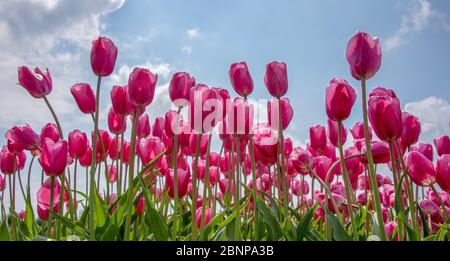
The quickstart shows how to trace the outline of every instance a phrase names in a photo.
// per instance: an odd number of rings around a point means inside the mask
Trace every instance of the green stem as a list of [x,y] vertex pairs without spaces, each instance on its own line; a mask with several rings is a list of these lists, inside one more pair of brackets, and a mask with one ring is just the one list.
[[198,172],[197,170],[199,153],[201,142],[202,137],[203,133],[199,133],[201,134],[198,134],[195,154],[193,171],[192,186],[192,201],[191,208],[192,214],[191,212],[192,218],[192,222],[191,220],[192,225],[192,229],[191,234],[192,240],[195,240],[197,228],[196,221],[196,208],[198,197],[197,192],[198,194],[197,187],[197,178]]
[[443,210],[444,216],[446,221],[447,220],[449,219],[445,204],[444,203],[440,195],[436,189],[433,183],[431,186],[430,186],[435,195],[439,202]]
[[43,97],[43,98],[53,117],[56,123],[59,133],[60,138],[63,139],[64,137],[62,130],[61,125],[55,112],[53,108],[49,102],[46,96]]
[[206,158],[206,162],[205,173],[203,191],[202,209],[202,213],[200,227],[200,239],[204,241],[203,236],[205,224],[205,215],[206,203],[209,202],[209,197],[207,196],[207,192],[210,185],[209,168],[209,164],[210,166],[209,160],[210,156],[209,156],[211,144],[212,136],[211,138],[211,134],[208,139],[207,151]]
[[278,97],[278,120],[279,142],[279,154],[281,154],[281,163],[279,167],[281,176],[281,180],[283,192],[283,199],[284,213],[287,218],[288,214],[288,194],[285,177],[285,164],[284,141],[282,125],[282,120],[281,103],[281,99],[282,98]]
[[240,170],[241,166],[240,151],[241,151],[240,146],[240,135],[237,135],[236,144],[237,159],[236,166],[237,168],[235,180],[235,189],[234,187],[235,192],[234,207],[236,224],[235,222],[235,239],[236,241],[241,239],[240,230],[241,229],[240,224],[240,205],[239,207],[240,199],[240,189],[239,191],[240,183]]
[[181,106],[178,110],[176,117],[176,129],[174,134],[173,145],[172,158],[174,177],[173,176],[174,192],[174,205],[173,222],[172,235],[172,239],[176,241],[177,240],[178,218],[179,199],[178,194],[178,172],[177,174],[178,167],[177,163],[178,151],[178,136],[179,116],[182,108]]
[[49,209],[50,211],[49,210],[48,226],[48,238],[52,238],[51,237],[52,221],[54,208],[53,209],[54,195],[54,183],[55,177],[52,176],[51,178],[50,201]]
[[251,159],[252,178],[253,190],[253,199],[254,203],[253,207],[255,234],[255,240],[259,239],[259,234],[258,223],[259,225],[258,218],[258,200],[257,187],[256,180],[255,161],[253,140],[253,136],[251,133],[249,139],[250,142],[249,147]]

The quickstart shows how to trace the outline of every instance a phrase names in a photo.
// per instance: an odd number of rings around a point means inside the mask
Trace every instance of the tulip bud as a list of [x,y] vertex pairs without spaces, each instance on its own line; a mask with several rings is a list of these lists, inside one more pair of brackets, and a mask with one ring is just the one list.
[[27,66],[22,66],[18,68],[18,80],[19,84],[29,92],[29,94],[35,98],[42,98],[48,95],[52,90],[52,79],[50,73],[47,68],[46,72],[42,72],[39,68],[35,68],[33,72]]
[[51,195],[53,191],[53,211],[57,213],[59,209],[59,203],[61,188],[58,178],[54,180],[53,189],[51,184],[52,183],[49,177],[42,185],[38,190],[36,194],[37,207],[37,211],[38,215],[41,220],[47,220],[49,216],[50,202]]
[[402,115],[399,100],[386,95],[384,96],[370,96],[368,103],[368,114],[370,122],[377,136],[382,140],[388,142],[396,139],[400,137],[403,131],[402,124]]
[[14,152],[9,151],[7,147],[3,146],[0,152],[0,169],[3,174],[8,175],[14,174],[17,170],[19,170],[23,169],[25,164],[26,159],[26,155],[23,151],[12,153]]
[[144,138],[150,135],[151,131],[150,123],[149,121],[148,114],[144,114],[139,117],[138,122],[136,129],[136,134],[139,139],[142,138]]
[[401,137],[402,143],[407,146],[414,144],[418,141],[421,130],[421,127],[419,119],[413,115],[407,112],[403,112],[402,115],[402,119],[403,131]]
[[10,151],[17,152],[24,150],[34,150],[39,149],[39,135],[35,133],[33,129],[27,124],[20,126],[16,126],[6,132],[5,136],[7,140],[8,148]]
[[81,112],[85,113],[86,114],[91,114],[95,112],[96,103],[95,96],[95,95],[89,84],[85,83],[78,83],[71,87],[71,92]]
[[[223,111],[217,109],[222,107],[221,101],[219,98],[219,94],[214,90],[209,88],[203,84],[198,84],[190,89],[190,94],[189,99],[190,103],[189,108],[189,121],[192,129],[199,133],[207,133],[211,131],[215,125],[219,123],[223,115]],[[210,121],[205,121],[208,119]]]
[[450,137],[447,135],[442,135],[440,136],[435,138],[434,141],[434,142],[438,155],[441,156],[445,154],[450,154]]
[[330,81],[330,85],[326,89],[326,112],[329,118],[334,121],[342,121],[348,118],[357,96],[356,90],[349,85],[347,81],[339,78],[334,78]]
[[92,149],[90,145],[88,143],[88,145],[85,152],[81,158],[80,159],[80,165],[84,167],[89,167],[91,166],[92,156]]
[[320,125],[315,125],[310,127],[309,131],[310,137],[310,143],[312,148],[317,151],[322,151],[325,147],[327,142],[326,131],[325,127],[324,127]]
[[55,142],[59,141],[60,137],[58,127],[53,123],[47,123],[42,129],[40,135],[40,137],[41,143],[44,138],[49,138]]
[[122,116],[121,116],[114,111],[111,107],[108,113],[108,126],[111,133],[118,135],[125,131],[126,131],[126,117]]
[[369,79],[374,76],[379,69],[381,64],[382,57],[381,46],[378,38],[373,38],[366,33],[361,32],[357,32],[350,40],[347,45],[346,56],[348,62],[350,66],[351,74],[355,79],[360,80],[364,77],[365,79]]
[[69,133],[68,140],[68,148],[70,157],[74,158],[75,159],[80,159],[84,155],[86,151],[88,146],[88,142],[86,134],[77,129]]
[[169,89],[169,95],[171,100],[176,107],[184,107],[189,105],[189,100],[190,90],[195,84],[195,79],[185,72],[176,72],[173,76],[170,82]]
[[105,37],[99,37],[97,40],[93,41],[90,57],[91,66],[93,71],[96,76],[103,77],[108,76],[114,71],[115,64],[117,57],[118,49],[111,40]]
[[[177,181],[178,191],[177,189],[179,199],[183,198],[187,193],[188,187],[189,182],[191,177],[189,169],[185,170],[181,168],[177,170]],[[174,173],[172,169],[170,169],[170,170],[166,175],[166,188],[170,197],[173,198],[175,193],[173,192],[175,191],[174,186]]]
[[286,94],[288,87],[287,71],[285,63],[276,62],[272,62],[266,65],[266,71],[264,81],[267,89],[272,96],[278,98],[283,96]]
[[425,143],[419,143],[411,147],[411,151],[417,151],[421,153],[431,161],[433,161],[433,147],[431,144]]
[[266,124],[258,124],[253,131],[253,141],[254,145],[259,153],[263,156],[267,158],[271,158],[275,160],[277,158],[278,146],[278,134],[275,130],[271,128]]
[[231,82],[233,88],[240,96],[245,97],[249,96],[253,91],[253,81],[248,68],[246,62],[238,62],[240,63],[235,63],[230,66],[229,73],[230,82]]
[[113,86],[110,96],[111,96],[112,106],[114,110],[115,113],[122,116],[129,114],[130,106],[131,101],[130,101],[128,96],[126,87],[118,86]]
[[295,147],[290,155],[289,159],[292,160],[293,165],[297,172],[301,174],[306,174],[310,172],[308,168],[313,166],[314,159],[313,158],[309,152],[299,147]]
[[[281,116],[281,121],[282,129],[285,130],[289,125],[293,117],[294,113],[293,109],[288,98],[282,98],[281,100],[280,98]],[[267,105],[268,117],[269,125],[273,128],[278,130],[279,120],[279,103],[277,99],[273,99],[270,101],[268,101]]]
[[[314,158],[314,170],[317,175],[325,182],[326,180],[327,174],[333,162],[332,161],[330,158],[323,156],[319,156]],[[334,178],[334,173],[332,172],[329,177],[327,181],[328,181],[328,184],[331,184]]]
[[413,151],[408,153],[405,157],[406,158],[405,162],[408,172],[407,172],[413,181],[415,183],[419,186],[430,186],[436,182],[436,172],[434,168],[433,163],[422,154],[416,151]]
[[67,141],[63,140],[56,142],[48,138],[44,138],[41,145],[42,147],[42,152],[39,161],[44,171],[47,176],[60,176],[64,172],[67,165],[68,146]]
[[134,105],[140,107],[144,107],[148,105],[153,101],[156,84],[158,78],[157,74],[153,74],[150,70],[142,68],[134,68],[129,77],[128,84],[128,94],[131,101]]
[[450,193],[450,154],[445,154],[441,156],[440,156],[437,162],[436,167],[437,181],[440,187],[445,191],[449,193]]
[[[365,134],[364,125],[362,122],[357,122],[350,130],[352,135],[354,139],[363,139],[365,138]],[[372,129],[369,125],[369,138],[371,141],[372,137]]]
[[154,122],[152,130],[152,135],[161,139],[162,137],[162,133],[165,127],[165,121],[164,117],[157,117]]
[[[329,141],[336,147],[338,147],[338,126],[339,126],[338,122],[328,119],[327,121],[328,125],[328,129],[327,134]],[[347,135],[347,133],[346,129],[342,123],[341,125],[341,141],[342,145],[345,144]]]

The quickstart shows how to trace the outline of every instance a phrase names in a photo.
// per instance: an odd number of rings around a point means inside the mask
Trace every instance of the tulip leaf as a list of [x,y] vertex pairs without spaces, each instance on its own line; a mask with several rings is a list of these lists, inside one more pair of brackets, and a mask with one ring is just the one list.
[[198,238],[198,240],[207,240],[209,235],[214,227],[215,226],[222,220],[225,215],[226,211],[222,211],[221,213],[217,215],[206,225],[204,233],[204,237],[202,239]]
[[6,224],[6,220],[4,220],[0,226],[0,241],[10,241],[10,234],[8,228]]
[[73,222],[65,217],[60,216],[59,214],[51,210],[49,210],[53,215],[53,216],[68,228],[70,229],[76,234],[84,238],[89,238],[89,232],[83,227]]
[[333,236],[336,241],[351,241],[352,239],[347,233],[339,220],[327,209],[325,209],[326,214],[326,218],[331,224],[333,228]]
[[38,233],[38,231],[35,220],[34,215],[33,209],[32,209],[29,191],[29,189],[27,193],[26,207],[25,214],[25,218],[24,222],[26,226],[29,233],[28,237],[32,240],[35,238]]
[[279,240],[283,235],[282,228],[276,217],[276,216],[275,212],[274,214],[271,208],[269,208],[265,202],[261,200],[258,200],[258,209],[261,210],[263,220],[269,233],[269,240]]
[[103,206],[103,204],[97,192],[97,189],[95,183],[91,185],[95,186],[94,187],[94,201],[93,199],[94,205],[94,218],[96,226],[96,230],[97,228],[101,234],[104,228],[106,228],[107,218],[108,217],[106,212]]
[[430,235],[429,230],[428,224],[427,224],[425,215],[423,211],[419,206],[418,208],[421,219],[423,232],[423,238],[427,238]]
[[297,239],[298,241],[302,241],[305,236],[306,232],[307,232],[310,225],[310,223],[316,210],[317,210],[318,204],[316,203],[313,208],[310,208],[301,220],[297,227]]

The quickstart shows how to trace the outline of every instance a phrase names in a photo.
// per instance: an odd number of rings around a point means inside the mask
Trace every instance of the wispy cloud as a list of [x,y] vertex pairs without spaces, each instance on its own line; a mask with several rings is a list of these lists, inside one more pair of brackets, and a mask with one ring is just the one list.
[[196,27],[197,28],[193,28],[186,30],[186,33],[189,39],[191,39],[196,38],[200,36],[200,29]]
[[387,51],[391,50],[408,43],[414,35],[422,31],[426,28],[431,24],[436,24],[441,27],[445,30],[450,31],[450,26],[445,15],[432,8],[430,0],[414,0],[408,4],[405,8],[405,13],[401,17],[401,23],[399,29],[391,36],[386,39],[384,43],[384,50]]

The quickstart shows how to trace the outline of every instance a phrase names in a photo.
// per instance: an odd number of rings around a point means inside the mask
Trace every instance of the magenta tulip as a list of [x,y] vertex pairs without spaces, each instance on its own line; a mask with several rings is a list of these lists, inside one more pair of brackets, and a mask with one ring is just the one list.
[[441,156],[445,154],[450,154],[450,137],[447,135],[442,135],[440,136],[435,138],[434,141],[435,147],[439,156]]
[[42,152],[39,161],[44,171],[47,176],[57,176],[61,175],[64,171],[67,165],[68,146],[67,141],[63,140],[56,142],[48,138],[44,138],[42,142]]
[[[294,111],[292,107],[288,98],[282,98],[281,100],[280,98],[281,116],[281,121],[282,129],[285,130],[289,125],[293,117],[294,113]],[[279,111],[278,100],[273,98],[270,102],[269,100],[267,104],[268,117],[269,125],[273,128],[278,130],[279,118]]]
[[[206,227],[208,225],[212,218],[212,209],[210,208],[205,208],[204,226]],[[201,227],[202,219],[202,209],[200,206],[196,211],[196,222],[197,228],[199,228]]]
[[442,189],[447,192],[450,193],[450,154],[445,154],[441,156],[440,156],[437,162],[436,166],[437,182]]
[[277,132],[271,128],[266,124],[258,124],[253,130],[253,141],[254,145],[259,153],[261,153],[264,157],[276,159],[278,151],[278,140],[279,140]]
[[39,68],[35,68],[34,71],[30,70],[27,66],[22,66],[18,68],[18,80],[19,84],[29,92],[29,94],[35,98],[42,98],[48,95],[52,90],[52,79],[50,73],[47,68],[46,72],[42,72]]
[[27,124],[20,126],[16,126],[6,132],[5,136],[7,140],[8,148],[10,151],[17,152],[24,150],[30,150],[30,151],[39,149],[39,135],[35,133],[33,129]]
[[[115,112],[113,108],[110,108],[108,114],[108,127],[110,132],[114,134],[118,135],[122,133],[122,129],[124,132],[127,128],[127,122],[126,117],[124,118]],[[123,122],[122,120],[123,118]]]
[[80,159],[86,152],[88,145],[88,140],[86,134],[77,129],[69,133],[68,140],[68,148],[70,157],[74,158],[75,159]]
[[157,117],[154,122],[152,130],[152,135],[161,139],[162,137],[162,133],[165,128],[165,121],[164,117]]
[[266,65],[266,72],[264,78],[264,82],[270,94],[274,97],[278,98],[283,96],[286,94],[288,87],[287,69],[285,63],[277,62],[272,62]]
[[233,88],[240,96],[245,97],[249,96],[253,91],[253,81],[251,76],[247,65],[246,62],[240,62],[238,63],[233,63],[230,67],[229,72],[229,76],[231,84]]
[[[188,186],[190,179],[191,175],[190,174],[189,168],[185,170],[181,168],[177,170],[177,181],[178,191],[177,189],[179,199],[184,197],[187,194]],[[174,174],[172,169],[169,170],[171,171],[166,174],[166,188],[170,197],[173,198],[175,194],[174,193]]]
[[146,113],[140,116],[139,115],[138,123],[136,127],[136,135],[139,139],[144,138],[150,135],[151,131],[151,129],[148,114],[147,115]]
[[329,118],[334,121],[341,121],[345,120],[349,117],[352,108],[356,99],[357,94],[356,90],[349,85],[347,81],[339,78],[334,78],[330,81],[330,85],[326,89],[326,112]]
[[[389,146],[386,142],[380,141],[372,141],[371,144],[372,153],[373,161],[376,164],[386,163],[390,162],[390,153]],[[366,154],[367,152],[365,143],[361,149],[361,153]],[[368,164],[366,156],[365,156],[361,158],[361,160],[364,164]]]
[[91,49],[90,60],[92,69],[95,75],[101,77],[109,76],[113,72],[117,58],[118,50],[114,43],[109,39],[105,37],[99,37],[97,40],[93,41]]
[[85,83],[79,83],[72,86],[70,90],[81,112],[85,113],[86,114],[91,114],[95,112],[96,103],[95,96],[95,95],[92,89],[89,84]]
[[310,144],[312,148],[316,151],[321,151],[325,148],[327,141],[326,131],[325,127],[324,127],[320,125],[315,125],[310,127],[309,131],[310,139]]
[[407,168],[408,174],[413,181],[415,183],[419,186],[429,186],[433,185],[436,181],[436,172],[434,168],[433,163],[422,154],[416,151],[413,151],[408,153],[405,157],[405,163]]
[[403,112],[402,115],[402,123],[403,129],[401,137],[401,140],[404,145],[409,146],[414,144],[418,141],[420,133],[421,133],[421,125],[419,119],[415,116],[407,112]]
[[90,145],[88,143],[88,145],[85,152],[81,158],[80,159],[80,165],[84,167],[88,167],[91,166],[92,156],[92,149]]
[[143,164],[145,165],[147,164],[153,159],[165,150],[164,144],[162,142],[159,138],[150,136],[148,137],[140,140],[139,145],[138,143],[139,149],[139,155]]
[[209,88],[203,84],[198,84],[190,89],[190,93],[189,100],[190,103],[189,108],[189,121],[192,129],[199,133],[207,133],[211,131],[216,124],[218,124],[223,115],[223,110],[218,110],[222,105],[219,95],[215,90]]
[[[328,125],[327,134],[329,141],[336,147],[338,147],[338,122],[328,119],[327,122]],[[342,145],[345,144],[346,140],[347,134],[346,128],[341,123],[341,141]]]
[[169,87],[169,95],[171,100],[176,107],[185,107],[189,105],[189,100],[190,90],[195,84],[195,79],[185,72],[176,72],[172,77]]
[[421,153],[425,156],[431,161],[433,161],[433,147],[431,144],[425,143],[420,143],[420,142],[411,147],[411,151],[417,151]]
[[[50,203],[52,191],[51,179],[48,177],[42,185],[38,190],[36,194],[37,207],[37,211],[38,215],[41,220],[47,220],[49,216]],[[61,187],[58,179],[55,179],[53,187],[53,211],[57,213],[59,209],[59,202],[61,190]]]
[[60,136],[58,128],[56,124],[52,123],[47,123],[42,129],[40,135],[40,137],[41,143],[44,138],[48,138],[56,142],[60,140]]
[[308,167],[313,167],[314,160],[310,153],[306,150],[303,149],[299,147],[295,147],[289,157],[289,158],[292,162],[294,167],[298,173],[302,174],[306,174],[310,172]]
[[[327,174],[333,162],[332,161],[330,158],[323,156],[319,156],[314,158],[314,171],[325,183],[327,175]],[[328,182],[330,185],[334,178],[334,173],[332,172],[329,177],[328,180]]]
[[[364,125],[362,122],[357,122],[350,130],[350,131],[352,135],[355,140],[359,139],[363,139],[365,138]],[[369,139],[372,139],[372,129],[369,125]]]
[[113,108],[115,113],[121,116],[125,116],[125,115],[129,114],[131,101],[129,99],[127,92],[127,88],[122,86],[113,86],[113,87],[110,94]]
[[142,68],[134,68],[129,77],[128,82],[128,94],[131,101],[134,105],[140,107],[144,107],[150,104],[153,100],[155,91],[156,83],[158,78],[157,74],[153,74],[150,70]]
[[226,134],[236,134],[238,135],[249,134],[253,127],[254,111],[253,105],[249,103],[243,98],[239,97],[235,98],[227,115],[226,120],[226,129],[227,127]]
[[23,169],[25,164],[26,158],[26,154],[22,151],[21,151],[14,153],[8,150],[7,146],[3,146],[0,152],[0,169],[3,174],[8,175],[14,174],[17,170],[19,170]]
[[382,57],[381,46],[379,42],[378,38],[373,38],[366,33],[361,32],[357,32],[349,41],[347,46],[346,55],[347,60],[350,66],[351,73],[354,78],[360,81],[362,78],[369,79],[374,76],[379,69],[381,64]]
[[403,130],[402,123],[402,115],[399,100],[386,95],[384,96],[370,96],[368,103],[368,113],[369,119],[373,129],[378,137],[382,140],[388,142],[394,140],[398,138],[402,135]]

